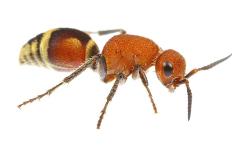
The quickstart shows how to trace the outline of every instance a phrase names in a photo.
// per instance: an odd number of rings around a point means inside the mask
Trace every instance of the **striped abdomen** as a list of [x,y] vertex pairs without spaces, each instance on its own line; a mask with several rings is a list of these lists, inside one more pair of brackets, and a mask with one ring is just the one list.
[[81,64],[85,62],[85,60],[100,52],[95,42],[91,39],[89,35],[81,31],[75,29],[65,28],[60,28],[58,29],[53,29],[46,32],[38,35],[30,40],[23,46],[21,50],[19,59],[22,64],[26,63],[27,64],[31,64],[41,66],[50,67],[59,70],[72,70],[77,68]]

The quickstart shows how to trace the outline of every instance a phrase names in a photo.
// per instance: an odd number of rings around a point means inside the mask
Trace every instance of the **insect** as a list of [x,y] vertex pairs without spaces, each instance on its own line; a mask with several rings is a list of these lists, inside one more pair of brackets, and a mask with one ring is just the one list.
[[[121,81],[125,81],[130,74],[134,78],[140,78],[149,96],[154,112],[157,113],[157,109],[150,90],[148,86],[148,81],[145,72],[148,68],[154,66],[156,71],[157,76],[161,83],[169,89],[172,90],[184,83],[187,89],[188,101],[188,119],[190,121],[192,101],[192,93],[189,84],[189,78],[193,75],[200,71],[209,69],[228,59],[232,54],[203,67],[191,70],[189,73],[185,74],[186,63],[184,57],[179,53],[173,49],[163,50],[154,42],[150,39],[140,36],[126,34],[126,31],[122,29],[117,29],[94,32],[86,32],[75,29],[67,28],[60,28],[56,29],[53,29],[38,35],[30,40],[22,47],[19,60],[21,64],[31,64],[55,69],[59,71],[73,71],[70,75],[66,77],[59,83],[45,92],[18,105],[19,108],[25,105],[52,93],[56,89],[62,85],[70,82],[89,67],[94,70],[98,69],[101,79],[106,83],[114,80],[114,83],[106,99],[106,102],[100,114],[97,124],[97,129],[99,129],[108,106],[114,95]],[[104,35],[112,33],[119,33],[107,41],[101,53],[99,51],[97,44],[91,39],[90,34],[94,34]]]

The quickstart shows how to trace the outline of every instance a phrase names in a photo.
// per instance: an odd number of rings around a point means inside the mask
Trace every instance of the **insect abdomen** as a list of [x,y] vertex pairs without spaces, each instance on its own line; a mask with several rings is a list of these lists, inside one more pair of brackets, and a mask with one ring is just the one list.
[[58,29],[53,29],[46,32],[38,35],[27,42],[22,48],[20,54],[20,63],[24,64],[24,63],[36,65],[41,66],[50,67],[59,70],[72,70],[76,68],[81,64],[85,62],[85,60],[100,52],[95,42],[91,39],[89,35],[81,31],[75,29],[65,28],[60,28]]
[[19,59],[20,63],[22,64],[26,63],[27,64],[31,64],[42,65],[40,66],[44,65],[42,58],[39,51],[39,46],[42,35],[43,34],[40,34],[38,35],[27,42],[21,49]]

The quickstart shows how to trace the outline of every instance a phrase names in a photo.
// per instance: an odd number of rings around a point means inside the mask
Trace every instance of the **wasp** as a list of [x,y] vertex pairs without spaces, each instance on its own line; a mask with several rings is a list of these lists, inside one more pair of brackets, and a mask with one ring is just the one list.
[[[116,29],[93,32],[85,31],[69,28],[56,28],[40,34],[28,41],[21,49],[19,60],[21,64],[29,64],[51,68],[60,71],[72,71],[72,73],[66,77],[59,83],[45,92],[35,97],[25,101],[17,107],[20,108],[25,105],[52,93],[56,89],[62,85],[70,82],[88,68],[91,68],[98,71],[103,82],[107,83],[114,80],[114,83],[106,99],[106,103],[101,111],[97,125],[98,130],[100,128],[103,118],[109,104],[116,92],[120,82],[126,80],[128,76],[132,75],[133,78],[139,77],[147,92],[151,102],[154,112],[157,113],[157,109],[149,87],[148,80],[145,73],[150,67],[155,67],[157,76],[161,83],[170,90],[174,90],[179,86],[183,84],[186,86],[188,98],[188,120],[190,120],[192,103],[192,93],[189,84],[189,78],[198,72],[201,71],[210,69],[229,58],[232,54],[229,55],[205,66],[191,70],[189,73],[185,74],[186,64],[184,57],[178,52],[172,49],[164,50],[160,47],[152,40],[141,36],[127,34],[125,30],[121,29]],[[90,35],[95,33],[99,35],[104,35],[112,33],[119,33],[108,40],[104,46],[101,53],[97,45],[90,36]]]

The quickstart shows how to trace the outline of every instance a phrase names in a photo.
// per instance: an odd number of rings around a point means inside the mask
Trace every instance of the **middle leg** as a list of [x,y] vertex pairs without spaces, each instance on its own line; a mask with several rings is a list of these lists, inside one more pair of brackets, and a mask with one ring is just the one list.
[[134,71],[136,75],[136,71],[138,73],[141,80],[148,93],[150,100],[151,101],[154,112],[157,113],[157,109],[154,101],[150,90],[148,86],[148,82],[147,78],[145,74],[145,71],[139,66],[137,66],[135,71]]
[[106,110],[107,108],[109,103],[112,99],[115,94],[119,84],[121,80],[125,79],[125,76],[121,73],[122,74],[118,74],[115,81],[113,86],[110,91],[110,92],[107,97],[107,100],[102,110],[101,109],[101,113],[99,119],[97,123],[97,129],[100,129],[101,123],[103,119],[105,112],[106,114]]

